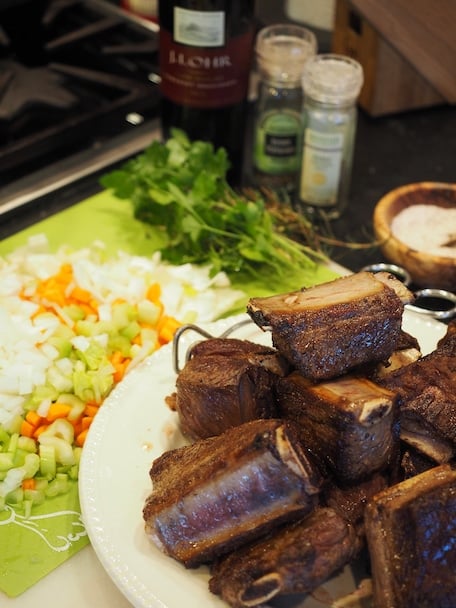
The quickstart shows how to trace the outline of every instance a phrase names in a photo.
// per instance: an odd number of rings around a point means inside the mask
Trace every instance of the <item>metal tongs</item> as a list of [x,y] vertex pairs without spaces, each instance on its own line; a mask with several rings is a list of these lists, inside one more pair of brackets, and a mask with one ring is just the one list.
[[[451,319],[456,313],[456,294],[444,289],[432,288],[424,288],[413,292],[415,299],[415,303],[404,305],[408,310],[429,316],[435,319],[443,321]],[[372,265],[364,266],[361,270],[375,273],[383,271],[395,275],[407,288],[412,284],[412,278],[408,271],[400,266],[394,264],[384,263],[377,263]],[[422,302],[422,306],[417,304],[417,301]],[[428,307],[424,304],[430,304],[433,307]],[[438,307],[443,305],[443,308]]]
[[[254,322],[249,318],[245,318],[228,327],[225,331],[218,336],[214,336],[209,332],[194,324],[187,324],[182,326],[177,329],[174,335],[172,352],[173,362],[173,367],[176,374],[180,373],[181,369],[179,351],[179,347],[182,336],[186,333],[192,331],[207,339],[220,338],[226,338],[237,330],[248,324],[252,324]],[[192,350],[196,343],[193,343],[187,350],[185,356],[185,363],[191,358]]]

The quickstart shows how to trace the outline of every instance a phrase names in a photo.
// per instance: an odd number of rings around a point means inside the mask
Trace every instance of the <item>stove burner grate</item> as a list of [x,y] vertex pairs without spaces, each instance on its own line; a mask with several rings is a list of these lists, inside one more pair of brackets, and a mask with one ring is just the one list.
[[[35,10],[32,17],[39,21],[31,28],[29,23],[15,27],[11,16],[2,22],[0,32],[0,183],[16,179],[22,175],[82,148],[97,148],[101,142],[134,128],[126,117],[133,112],[147,120],[157,118],[159,96],[158,87],[157,27],[152,24],[144,24],[128,18],[127,14],[101,0],[34,0]],[[35,52],[27,54],[18,39],[23,40],[22,26],[34,32],[31,46]]]

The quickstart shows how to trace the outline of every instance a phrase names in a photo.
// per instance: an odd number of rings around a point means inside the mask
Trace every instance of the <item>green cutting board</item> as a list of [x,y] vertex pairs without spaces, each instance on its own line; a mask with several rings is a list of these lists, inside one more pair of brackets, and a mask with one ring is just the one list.
[[[11,508],[0,513],[0,591],[15,598],[86,545],[89,541],[81,519],[78,498],[77,485],[73,483],[72,490],[69,494],[53,499],[35,510],[32,518],[25,519]],[[0,256],[5,256],[26,244],[31,237],[43,234],[47,237],[51,251],[56,251],[64,245],[77,250],[89,247],[96,241],[104,242],[108,254],[115,255],[119,250],[132,255],[149,256],[158,249],[162,241],[159,231],[138,221],[133,217],[131,204],[127,201],[119,200],[110,191],[103,191],[0,242]],[[335,272],[322,265],[316,265],[314,271],[296,269],[296,288],[303,286],[304,276],[307,285],[319,283],[336,277]],[[270,276],[266,286],[264,280],[232,281],[233,285],[246,293],[246,297],[275,293],[274,277]]]
[[[98,240],[105,244],[107,252],[114,255],[120,250],[133,255],[149,256],[164,242],[159,230],[143,223],[133,217],[132,207],[129,201],[117,199],[110,191],[105,190],[63,211],[43,220],[24,230],[0,242],[0,255],[6,255],[26,243],[31,236],[45,233],[52,251],[56,251],[60,246],[67,245],[76,249],[88,247]],[[316,265],[312,271],[296,269],[296,289],[330,280],[337,276],[334,271],[323,265]],[[261,281],[238,279],[231,277],[233,286],[242,289],[250,295],[261,295],[277,293],[273,276],[269,278],[267,286]]]

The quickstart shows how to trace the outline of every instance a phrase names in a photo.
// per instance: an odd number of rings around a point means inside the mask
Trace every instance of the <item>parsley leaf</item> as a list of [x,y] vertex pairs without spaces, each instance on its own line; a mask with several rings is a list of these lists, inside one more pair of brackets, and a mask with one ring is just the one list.
[[174,130],[170,139],[164,143],[155,141],[142,153],[124,164],[122,168],[107,174],[100,179],[102,185],[113,190],[118,199],[130,199],[136,218],[165,232],[168,239],[161,249],[162,258],[174,264],[190,263],[211,265],[213,274],[223,269],[230,277],[242,275],[255,278],[262,274],[267,281],[272,271],[285,285],[288,274],[315,270],[316,263],[327,259],[322,252],[290,238],[280,230],[260,193],[250,191],[248,196],[236,192],[227,182],[226,175],[229,164],[226,151],[222,148],[215,150],[211,143],[200,141],[191,142],[183,131]]

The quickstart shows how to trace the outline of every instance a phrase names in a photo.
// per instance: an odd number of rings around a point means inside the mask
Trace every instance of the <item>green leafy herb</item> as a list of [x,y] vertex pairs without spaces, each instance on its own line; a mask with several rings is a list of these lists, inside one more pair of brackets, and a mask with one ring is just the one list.
[[191,142],[181,130],[174,130],[170,139],[165,143],[155,141],[142,153],[124,164],[122,168],[105,175],[101,180],[102,185],[113,190],[117,197],[131,200],[136,218],[159,229],[166,237],[161,253],[163,259],[175,264],[190,262],[196,264],[211,264],[213,273],[223,270],[230,276],[245,274],[251,277],[266,276],[272,272],[283,281],[291,273],[312,271],[318,262],[326,259],[323,253],[312,246],[293,240],[278,228],[275,215],[268,210],[264,197],[258,192],[249,190],[248,195],[237,193],[228,183],[226,177],[229,161],[223,147],[215,150],[211,143],[200,141]]

